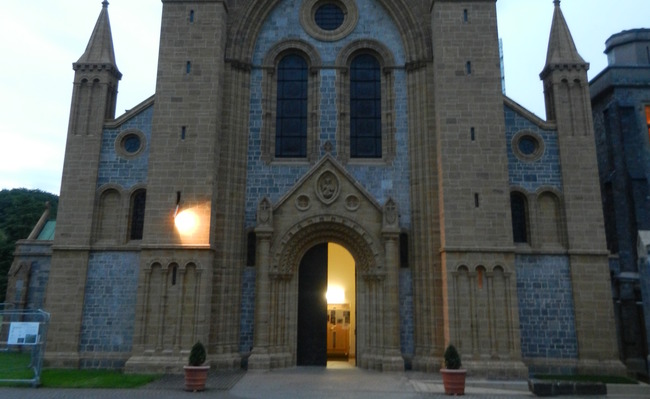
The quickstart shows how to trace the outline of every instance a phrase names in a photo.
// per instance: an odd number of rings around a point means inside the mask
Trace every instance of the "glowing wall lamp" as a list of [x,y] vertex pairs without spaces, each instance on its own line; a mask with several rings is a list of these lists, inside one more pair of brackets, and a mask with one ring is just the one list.
[[193,234],[196,230],[199,224],[199,220],[198,217],[194,211],[190,209],[186,209],[179,212],[180,206],[181,193],[182,192],[178,191],[176,205],[174,213],[174,222],[176,227],[181,234],[186,235]]

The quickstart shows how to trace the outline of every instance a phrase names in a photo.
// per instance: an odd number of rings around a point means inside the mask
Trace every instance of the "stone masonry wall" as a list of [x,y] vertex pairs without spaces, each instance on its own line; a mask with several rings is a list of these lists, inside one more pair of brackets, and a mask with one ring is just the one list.
[[400,279],[399,283],[400,319],[400,332],[401,350],[402,354],[405,358],[406,369],[410,369],[410,365],[415,349],[414,332],[413,293],[412,270],[409,268],[401,268],[399,272]]
[[[562,190],[562,181],[557,136],[557,132],[545,130],[525,118],[509,107],[505,105],[506,141],[508,152],[509,173],[510,185],[523,188],[532,193],[542,186],[552,187],[560,191]],[[540,158],[534,161],[524,161],[517,157],[513,148],[513,139],[518,132],[525,132],[533,134],[542,139],[544,144],[544,153]]]
[[240,337],[240,352],[243,354],[249,354],[254,344],[254,322],[255,300],[255,276],[256,272],[254,267],[247,267],[243,269],[242,282],[241,314]]
[[47,286],[51,264],[51,241],[44,242],[35,241],[29,242],[23,241],[18,243],[14,255],[14,264],[21,264],[30,265],[28,282],[22,273],[15,275],[9,274],[7,294],[5,302],[10,303],[18,304],[23,296],[26,288],[25,307],[29,309],[42,309],[44,306],[45,293]]
[[[310,43],[319,52],[324,68],[320,72],[320,109],[319,116],[321,145],[329,141],[336,148],[337,107],[334,65],[339,52],[353,41],[361,39],[379,40],[392,52],[396,65],[405,65],[405,58],[400,35],[383,8],[367,0],[357,1],[359,20],[357,27],[350,35],[337,42],[322,42],[311,37],[302,29],[299,19],[300,3],[295,0],[285,0],[276,6],[263,26],[258,38],[254,54],[251,76],[250,131],[248,157],[248,174],[246,194],[246,226],[254,226],[257,206],[261,198],[268,197],[275,203],[311,168],[307,162],[266,164],[261,158],[262,88],[263,70],[259,67],[267,53],[276,44],[289,39],[299,39]],[[395,115],[397,154],[391,165],[376,162],[348,164],[346,168],[382,205],[391,196],[399,206],[401,227],[410,227],[409,169],[407,152],[408,148],[408,132],[406,94],[406,75],[403,69],[394,70]],[[321,147],[320,158],[326,154]]]
[[[139,253],[133,252],[95,252],[90,255],[84,301],[82,328],[79,349],[80,353],[89,352],[103,352],[124,353],[126,359],[132,350],[139,262]],[[112,360],[108,363],[117,361],[119,364],[108,364],[104,361],[94,360],[87,364],[83,364],[84,367],[123,367],[123,360]]]
[[569,260],[566,256],[522,255],[516,255],[517,280],[522,356],[526,358],[578,358],[578,349],[575,328],[574,307],[571,280],[569,269]]
[[[116,128],[108,128],[103,131],[98,174],[97,187],[110,183],[119,185],[127,189],[137,184],[147,182],[149,144],[151,137],[151,132],[153,109],[152,105],[131,118],[125,123]],[[138,154],[133,157],[126,158],[119,155],[116,149],[118,136],[123,132],[128,130],[133,130],[141,132],[146,137],[146,142],[143,142],[144,149]]]

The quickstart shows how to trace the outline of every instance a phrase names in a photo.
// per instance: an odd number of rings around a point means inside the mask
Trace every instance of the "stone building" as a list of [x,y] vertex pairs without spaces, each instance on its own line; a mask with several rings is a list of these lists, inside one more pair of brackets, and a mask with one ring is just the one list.
[[621,32],[610,37],[606,43],[608,66],[590,82],[593,114],[608,249],[612,254],[610,261],[613,294],[620,355],[631,371],[647,374],[648,345],[650,338],[650,271],[648,263],[648,248],[650,235],[650,192],[648,182],[650,176],[650,29],[636,29]]
[[[542,120],[502,94],[495,0],[164,0],[156,93],[116,119],[115,104],[120,73],[115,61],[106,1],[84,54],[73,65],[75,78],[56,232],[47,256],[38,258],[36,272],[19,274],[33,265],[28,251],[19,253],[12,268],[10,298],[27,297],[23,302],[40,305],[29,297],[33,287],[46,287],[43,307],[52,314],[46,358],[53,365],[177,371],[196,340],[206,343],[212,367],[261,369],[325,364],[329,355],[348,356],[364,369],[437,371],[446,345],[454,343],[473,375],[524,377],[531,370],[568,369],[580,372],[624,373],[618,357],[587,77],[588,64],[578,54],[557,0],[543,73],[548,120]],[[325,290],[340,294],[326,302]]]

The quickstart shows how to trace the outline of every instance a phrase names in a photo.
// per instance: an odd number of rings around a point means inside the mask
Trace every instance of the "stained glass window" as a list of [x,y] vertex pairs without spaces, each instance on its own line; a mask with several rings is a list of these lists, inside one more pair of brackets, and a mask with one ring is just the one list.
[[511,193],[510,197],[512,218],[513,238],[515,243],[524,243],[528,242],[527,233],[527,208],[526,199],[522,193]]
[[275,151],[276,157],[305,157],[307,144],[308,70],[306,61],[298,55],[288,55],[281,60],[278,67],[277,84],[276,138],[275,143]]
[[145,214],[146,192],[145,190],[138,190],[133,194],[132,199],[131,209],[130,228],[130,240],[141,240],[143,236],[143,231]]
[[322,29],[327,31],[331,31],[335,30],[341,26],[344,21],[345,15],[342,9],[337,4],[328,3],[321,6],[316,10],[315,15],[315,21],[318,26]]
[[351,63],[350,86],[350,154],[352,158],[381,158],[382,154],[381,109],[381,84],[380,65],[376,58],[368,54],[363,54],[356,57]]

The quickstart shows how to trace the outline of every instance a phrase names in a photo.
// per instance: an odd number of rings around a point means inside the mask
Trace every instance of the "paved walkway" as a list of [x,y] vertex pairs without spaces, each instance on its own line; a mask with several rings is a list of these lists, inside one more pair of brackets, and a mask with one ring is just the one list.
[[[29,399],[33,398],[62,399],[103,398],[156,399],[187,398],[222,398],[227,399],[246,398],[283,399],[291,398],[328,399],[365,398],[369,399],[416,398],[441,399],[446,398],[439,375],[414,372],[392,373],[384,373],[343,366],[325,368],[311,367],[301,367],[263,372],[259,371],[215,372],[211,373],[207,386],[207,390],[201,393],[184,392],[183,387],[183,376],[167,376],[160,380],[138,389],[91,389],[9,388],[0,388],[0,399]],[[469,378],[467,383],[465,396],[469,398],[494,399],[502,399],[535,398],[529,391],[525,381],[491,381]],[[607,398],[626,399],[650,399],[650,387],[643,385],[609,385]],[[594,396],[560,396],[554,398],[594,398]]]

